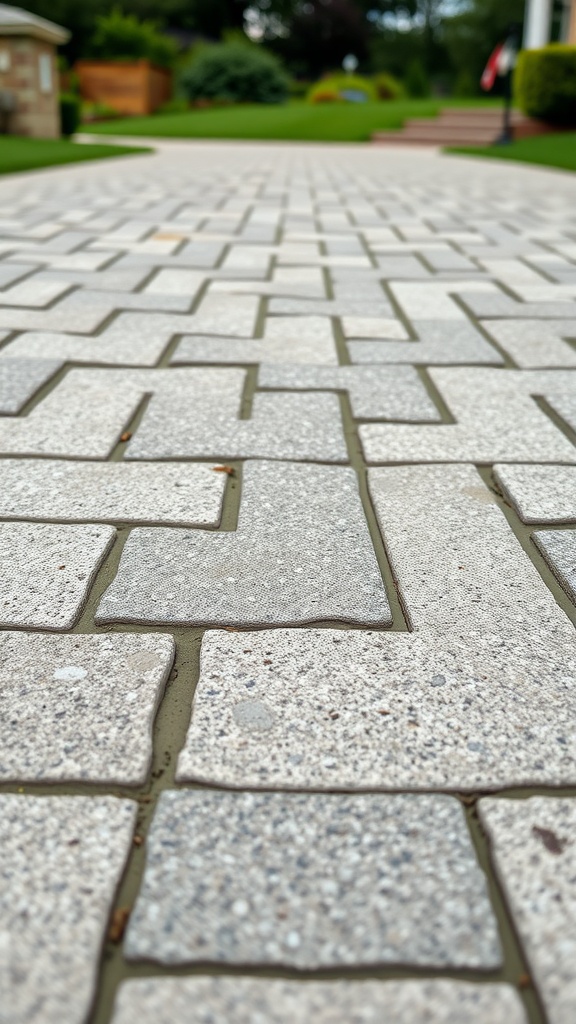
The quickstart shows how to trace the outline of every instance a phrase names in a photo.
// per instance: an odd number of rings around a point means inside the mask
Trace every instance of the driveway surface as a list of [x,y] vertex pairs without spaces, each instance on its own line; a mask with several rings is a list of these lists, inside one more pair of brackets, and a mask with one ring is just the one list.
[[13,1024],[573,1024],[576,991],[576,176],[410,150],[363,147],[160,143],[157,154],[6,178],[0,188],[0,1022]]

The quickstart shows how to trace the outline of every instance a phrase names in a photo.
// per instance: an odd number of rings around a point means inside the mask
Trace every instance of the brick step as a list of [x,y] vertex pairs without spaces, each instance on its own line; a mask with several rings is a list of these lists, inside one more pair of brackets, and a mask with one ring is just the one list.
[[[447,108],[436,118],[416,118],[408,120],[403,129],[395,132],[378,132],[374,134],[373,141],[382,144],[455,145],[489,145],[495,141],[501,133],[503,121],[503,112],[501,108],[492,110],[460,109]],[[518,111],[512,111],[511,122],[515,138],[520,139],[547,133],[552,129],[544,123],[527,117]]]
[[466,133],[462,130],[428,131],[421,129],[413,129],[408,131],[391,133],[378,133],[373,136],[373,141],[383,143],[398,141],[396,142],[417,143],[431,145],[446,145],[455,144],[478,145],[488,145],[495,141],[499,133],[497,129],[482,132],[469,129]]

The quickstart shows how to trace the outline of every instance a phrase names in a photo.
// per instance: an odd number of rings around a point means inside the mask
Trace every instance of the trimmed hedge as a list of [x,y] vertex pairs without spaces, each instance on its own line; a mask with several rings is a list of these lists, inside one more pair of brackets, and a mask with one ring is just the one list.
[[81,101],[77,95],[70,93],[65,93],[60,95],[59,101],[60,109],[60,124],[62,137],[70,137],[77,131],[80,124],[81,116]]
[[181,90],[190,101],[207,100],[224,100],[228,102],[273,104],[285,102],[288,94],[288,80],[275,56],[254,46],[233,42],[204,47],[189,66],[181,72],[180,83]]
[[398,80],[388,73],[382,72],[376,74],[372,80],[377,92],[378,99],[383,101],[392,100],[396,100],[404,98],[406,94],[404,87]]
[[521,110],[528,115],[551,123],[563,125],[576,125],[576,47],[560,44],[551,44],[540,49],[532,50],[525,50],[520,53],[514,79],[514,88],[516,101]]

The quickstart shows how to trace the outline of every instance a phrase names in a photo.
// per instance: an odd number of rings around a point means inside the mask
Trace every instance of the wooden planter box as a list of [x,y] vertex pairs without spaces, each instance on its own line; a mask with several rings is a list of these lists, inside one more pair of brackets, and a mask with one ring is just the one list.
[[81,60],[75,64],[75,70],[78,75],[80,92],[83,99],[93,102],[103,103],[123,115],[144,115],[152,113],[172,96],[172,75],[170,71],[155,66],[146,60],[130,63],[110,61],[99,61]]

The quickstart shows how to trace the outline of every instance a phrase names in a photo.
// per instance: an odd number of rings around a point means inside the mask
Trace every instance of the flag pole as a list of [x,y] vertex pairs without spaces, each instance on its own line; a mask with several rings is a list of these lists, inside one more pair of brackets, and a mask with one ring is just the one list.
[[510,25],[504,49],[507,54],[506,69],[504,76],[503,89],[503,99],[504,97],[502,132],[495,141],[495,145],[510,145],[514,140],[514,135],[511,116],[512,110],[513,88],[513,74],[520,42],[520,26],[516,23]]

